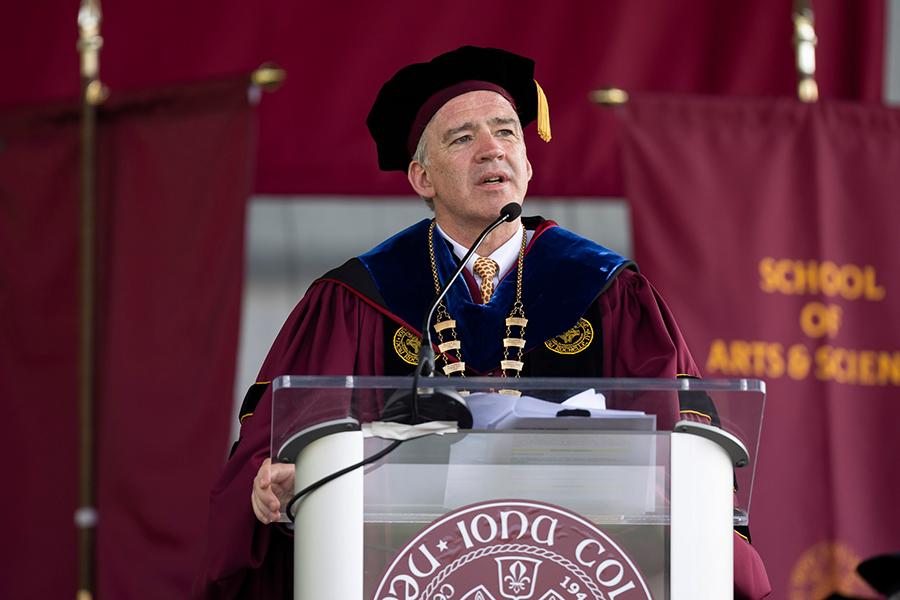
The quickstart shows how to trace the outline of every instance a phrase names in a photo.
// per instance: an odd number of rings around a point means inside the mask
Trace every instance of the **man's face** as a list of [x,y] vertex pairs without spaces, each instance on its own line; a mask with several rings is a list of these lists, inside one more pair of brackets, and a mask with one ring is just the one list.
[[503,96],[491,91],[473,91],[453,98],[440,108],[424,131],[427,160],[424,165],[413,161],[407,176],[418,194],[434,200],[435,215],[439,223],[458,227],[481,228],[498,216],[500,208],[511,202],[523,202],[532,173],[518,117],[511,105]]

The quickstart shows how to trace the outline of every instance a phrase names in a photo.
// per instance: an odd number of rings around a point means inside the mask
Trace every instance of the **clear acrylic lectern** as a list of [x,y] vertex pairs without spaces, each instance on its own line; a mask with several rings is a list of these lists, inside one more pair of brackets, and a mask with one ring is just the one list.
[[[721,380],[433,378],[419,381],[433,389],[461,390],[474,416],[474,429],[455,431],[451,428],[405,441],[383,458],[326,484],[296,503],[294,598],[477,600],[575,600],[597,598],[712,599],[732,598],[733,526],[748,524],[756,455],[764,405],[765,385],[757,380]],[[377,425],[382,404],[398,390],[409,390],[412,378],[283,376],[273,382],[272,460],[297,464],[295,491],[381,450],[392,442]],[[584,522],[604,541],[581,541],[567,554],[557,547],[532,548],[524,543],[529,512],[517,507],[543,506],[545,524],[556,525],[556,512]],[[475,505],[497,508],[471,521],[448,519],[465,543],[452,548],[445,539],[428,540],[445,515]],[[471,568],[475,559],[491,560],[495,573],[485,580],[451,585],[454,569]],[[615,560],[587,554],[615,547]],[[550,581],[554,568],[567,576]]]

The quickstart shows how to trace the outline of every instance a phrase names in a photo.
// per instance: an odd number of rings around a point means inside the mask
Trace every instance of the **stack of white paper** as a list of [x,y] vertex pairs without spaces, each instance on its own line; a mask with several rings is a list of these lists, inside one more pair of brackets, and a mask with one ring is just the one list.
[[[495,393],[475,393],[467,397],[467,402],[473,417],[473,429],[516,429],[541,428],[564,429],[569,428],[653,430],[656,418],[641,411],[606,410],[605,397],[593,389],[588,389],[573,396],[561,403],[551,402],[528,396],[519,397]],[[558,417],[558,412],[580,408],[581,416],[566,416]]]

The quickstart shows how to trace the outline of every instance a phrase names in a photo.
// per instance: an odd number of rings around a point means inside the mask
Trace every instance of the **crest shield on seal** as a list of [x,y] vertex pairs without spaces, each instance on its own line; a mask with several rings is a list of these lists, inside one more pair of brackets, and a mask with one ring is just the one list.
[[495,559],[498,569],[498,584],[501,596],[509,600],[529,600],[534,592],[538,569],[542,561],[538,559],[519,557],[503,557]]

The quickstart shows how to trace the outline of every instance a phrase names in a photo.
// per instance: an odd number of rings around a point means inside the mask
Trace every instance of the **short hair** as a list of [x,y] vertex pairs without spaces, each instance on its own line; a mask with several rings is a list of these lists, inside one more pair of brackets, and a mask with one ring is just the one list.
[[[422,134],[420,137],[413,155],[410,161],[420,163],[426,170],[428,165],[428,160],[425,130]],[[433,198],[428,198],[420,195],[430,210],[434,211],[434,203]],[[431,124],[430,121],[425,129],[426,131]]]

